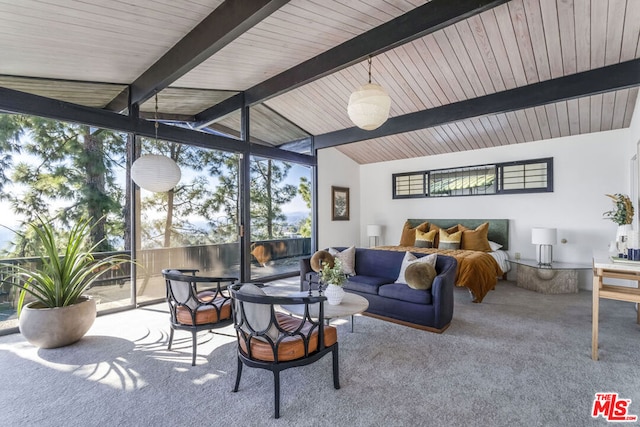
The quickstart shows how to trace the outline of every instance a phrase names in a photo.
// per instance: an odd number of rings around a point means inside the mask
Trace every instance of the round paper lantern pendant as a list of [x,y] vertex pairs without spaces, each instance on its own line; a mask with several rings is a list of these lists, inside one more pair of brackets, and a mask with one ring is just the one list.
[[380,85],[369,83],[360,87],[350,95],[347,111],[351,120],[356,126],[365,130],[373,130],[378,128],[388,119],[390,108],[390,98],[386,91]]
[[174,188],[179,182],[181,177],[181,173],[180,169],[174,160],[166,156],[160,155],[143,155],[134,162],[131,168],[131,176],[133,180],[139,187],[152,192],[166,192]]

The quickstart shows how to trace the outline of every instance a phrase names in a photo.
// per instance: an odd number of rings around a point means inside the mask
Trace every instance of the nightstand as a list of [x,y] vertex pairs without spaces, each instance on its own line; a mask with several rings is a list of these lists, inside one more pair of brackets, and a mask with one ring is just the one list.
[[592,264],[555,262],[548,266],[539,265],[536,260],[526,259],[509,259],[510,263],[517,265],[517,275],[516,286],[546,294],[578,293],[578,270],[592,270]]

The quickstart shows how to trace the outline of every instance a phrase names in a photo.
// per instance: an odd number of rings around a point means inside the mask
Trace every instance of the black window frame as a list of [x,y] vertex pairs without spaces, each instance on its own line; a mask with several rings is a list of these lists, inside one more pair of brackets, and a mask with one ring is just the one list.
[[[504,162],[500,162],[476,165],[419,171],[396,173],[392,174],[392,199],[433,198],[450,197],[483,196],[514,194],[541,193],[554,191],[553,172],[553,157],[542,158]],[[442,171],[446,171],[467,170],[475,168],[491,168],[495,168],[496,174],[495,192],[488,193],[468,194],[438,195],[430,195],[431,181],[432,174]],[[546,186],[531,188],[526,188],[504,189],[504,167],[525,166],[539,163],[546,163]],[[398,194],[398,177],[414,176],[412,175],[422,175],[423,180],[421,193],[407,194]]]

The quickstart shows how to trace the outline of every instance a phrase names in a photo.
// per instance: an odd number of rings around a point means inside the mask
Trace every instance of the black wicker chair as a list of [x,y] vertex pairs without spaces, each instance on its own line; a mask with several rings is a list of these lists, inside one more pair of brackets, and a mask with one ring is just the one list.
[[197,343],[197,332],[204,330],[210,330],[231,324],[232,318],[231,302],[228,287],[236,282],[238,278],[226,277],[214,277],[196,276],[198,270],[190,269],[164,269],[162,273],[166,283],[166,296],[170,312],[170,332],[168,350],[171,350],[172,343],[175,330],[184,330],[192,332],[192,366],[196,365]]
[[[326,325],[322,320],[314,319],[309,316],[309,305],[320,303],[319,319],[323,319],[323,302],[327,298],[323,296],[287,297],[267,296],[259,286],[248,284],[238,284],[231,287],[231,293],[233,301],[233,316],[238,342],[237,373],[234,392],[238,392],[243,365],[273,371],[274,379],[275,419],[280,417],[280,372],[289,368],[311,364],[331,352],[333,357],[333,381],[335,389],[340,389],[339,378],[337,331],[335,327]],[[305,317],[299,318],[276,311],[276,305],[298,305],[305,305]]]

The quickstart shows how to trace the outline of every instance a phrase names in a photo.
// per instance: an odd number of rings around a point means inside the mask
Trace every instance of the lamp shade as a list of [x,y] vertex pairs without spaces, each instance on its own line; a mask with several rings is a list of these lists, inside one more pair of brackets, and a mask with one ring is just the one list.
[[531,243],[541,245],[551,245],[556,244],[557,236],[557,229],[553,228],[532,228],[532,238]]
[[144,155],[135,160],[131,168],[131,176],[133,180],[139,187],[152,192],[166,192],[174,188],[180,180],[181,176],[181,171],[177,164],[171,158],[161,155]]
[[360,87],[350,95],[347,111],[351,120],[356,126],[365,130],[373,130],[381,126],[387,119],[389,115],[390,105],[390,98],[386,91],[380,85],[369,83]]
[[381,236],[381,226],[379,225],[367,225],[367,236],[370,237],[377,237]]

